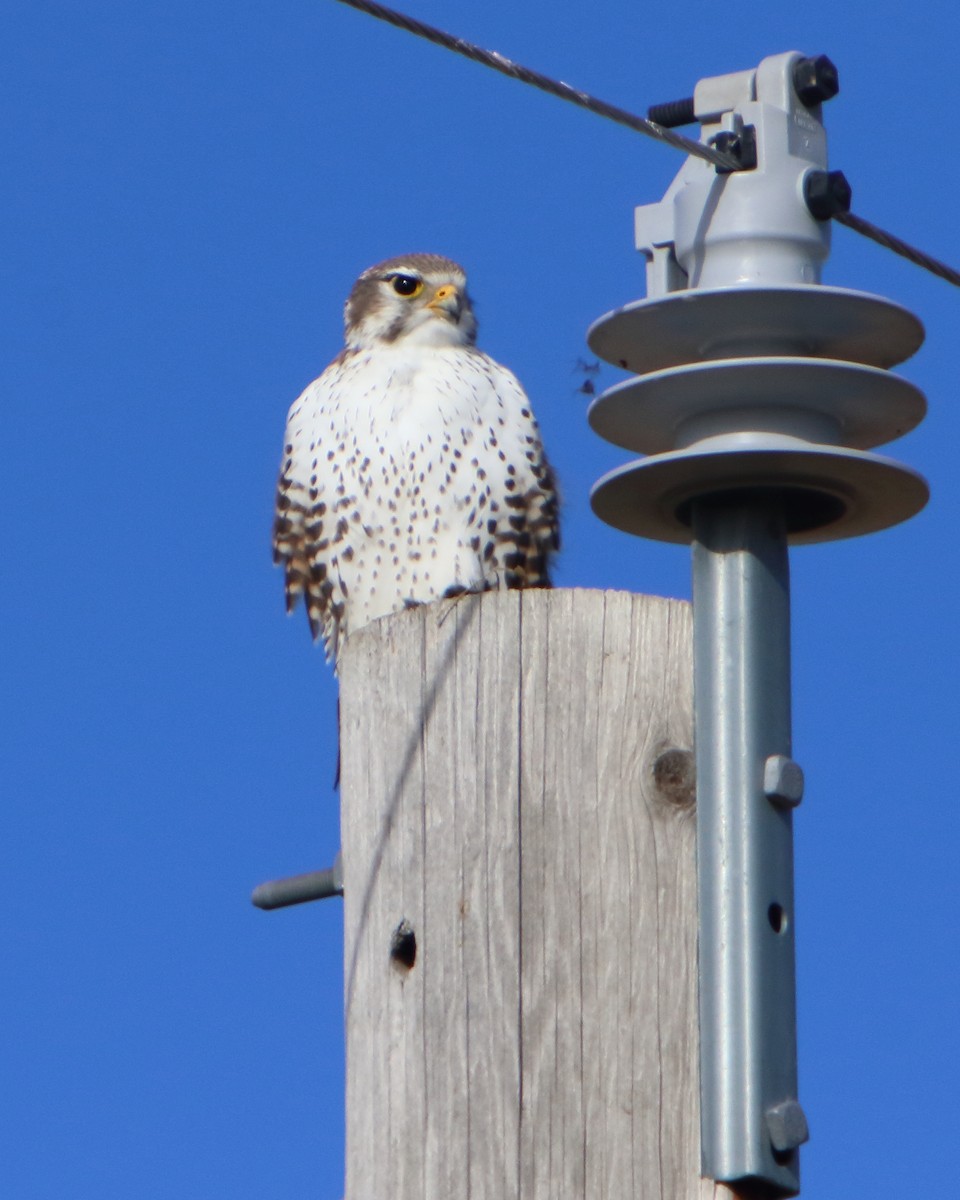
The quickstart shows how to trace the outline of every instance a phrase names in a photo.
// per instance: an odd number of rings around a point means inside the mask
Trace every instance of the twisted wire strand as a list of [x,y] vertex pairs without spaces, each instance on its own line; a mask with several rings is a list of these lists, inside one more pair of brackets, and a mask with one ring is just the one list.
[[742,166],[736,157],[703,144],[647,119],[633,114],[517,63],[496,52],[490,51],[379,4],[372,0],[338,0],[343,4],[368,14],[450,50],[510,77],[574,104],[727,170],[739,170]]
[[[490,51],[370,0],[338,0],[342,3],[527,84],[729,171],[741,169],[741,164],[735,156],[689,138],[646,118],[640,117],[515,62],[496,52]],[[833,214],[834,220],[955,286],[960,287],[960,273],[905,241],[850,212]]]
[[874,225],[856,214],[848,212],[835,214],[833,219],[891,251],[950,283],[960,288],[960,272],[954,269],[890,233]]

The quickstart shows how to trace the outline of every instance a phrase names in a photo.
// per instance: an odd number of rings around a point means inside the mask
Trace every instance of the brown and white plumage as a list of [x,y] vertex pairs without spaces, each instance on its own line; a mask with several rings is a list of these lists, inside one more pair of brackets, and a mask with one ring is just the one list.
[[372,620],[407,606],[466,591],[549,586],[548,560],[558,545],[557,495],[527,396],[513,374],[475,347],[476,323],[461,267],[436,255],[414,254],[379,263],[361,274],[345,305],[346,346],[342,352],[294,403],[288,416],[274,530],[274,557],[284,564],[288,612],[304,597],[313,637],[323,636],[328,656],[336,659],[341,638]]

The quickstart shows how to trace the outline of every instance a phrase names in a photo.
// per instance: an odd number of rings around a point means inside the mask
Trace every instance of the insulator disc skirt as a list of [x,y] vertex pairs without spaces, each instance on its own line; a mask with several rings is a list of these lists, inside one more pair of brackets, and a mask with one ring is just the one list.
[[630,304],[599,318],[588,331],[588,342],[594,354],[637,375],[698,361],[764,355],[800,355],[839,360],[889,368],[907,359],[918,350],[924,339],[923,325],[912,313],[884,298],[850,290],[810,285],[785,287],[736,286],[679,292]]
[[790,433],[812,441],[832,443],[863,450],[894,440],[915,427],[927,413],[923,392],[902,378],[876,367],[817,359],[775,357],[727,360],[670,368],[621,383],[596,398],[587,413],[591,426],[602,438],[636,452],[658,454],[688,445],[700,438],[738,429]]
[[776,492],[786,510],[790,544],[807,544],[862,535],[883,529],[910,518],[923,508],[929,497],[928,485],[919,474],[890,459],[853,449],[775,447],[741,450],[689,449],[658,455],[625,465],[601,478],[590,493],[593,510],[604,522],[631,534],[668,542],[689,543],[692,539],[688,510],[693,499],[723,493],[753,493],[759,498]]

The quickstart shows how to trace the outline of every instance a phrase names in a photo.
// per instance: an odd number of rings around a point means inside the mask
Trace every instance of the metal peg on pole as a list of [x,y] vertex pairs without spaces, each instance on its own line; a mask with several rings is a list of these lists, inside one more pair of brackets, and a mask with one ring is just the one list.
[[299,904],[343,895],[343,873],[341,857],[339,853],[332,867],[263,883],[256,887],[251,896],[252,905],[267,911]]

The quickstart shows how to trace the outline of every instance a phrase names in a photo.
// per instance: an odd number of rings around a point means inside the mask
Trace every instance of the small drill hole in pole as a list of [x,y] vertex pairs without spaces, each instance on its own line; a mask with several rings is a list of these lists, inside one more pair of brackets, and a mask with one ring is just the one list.
[[780,904],[774,902],[769,907],[767,913],[768,919],[770,926],[775,933],[780,934],[786,929],[787,921],[786,913]]
[[417,942],[413,926],[404,918],[393,932],[391,940],[390,955],[393,964],[402,971],[408,971],[412,969],[416,960]]

